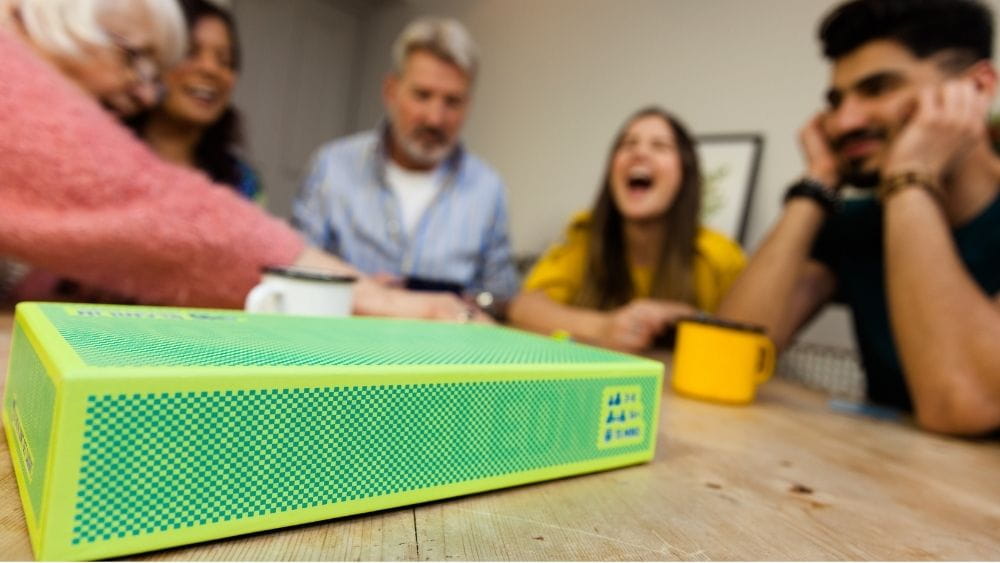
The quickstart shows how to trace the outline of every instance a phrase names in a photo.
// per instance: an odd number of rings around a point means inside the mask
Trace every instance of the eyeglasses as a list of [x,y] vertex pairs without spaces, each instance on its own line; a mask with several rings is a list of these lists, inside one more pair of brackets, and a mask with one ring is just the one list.
[[121,52],[124,64],[132,71],[141,83],[154,86],[158,86],[159,66],[155,59],[148,48],[137,48],[132,46],[121,36],[111,33],[110,36],[114,44]]

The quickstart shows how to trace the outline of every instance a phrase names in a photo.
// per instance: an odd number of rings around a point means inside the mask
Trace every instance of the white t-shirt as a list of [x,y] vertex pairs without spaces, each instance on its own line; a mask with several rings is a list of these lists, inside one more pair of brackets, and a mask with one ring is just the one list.
[[441,188],[440,174],[435,170],[429,171],[413,171],[402,168],[390,159],[386,162],[386,178],[388,185],[396,197],[399,203],[403,222],[403,229],[408,237],[412,237],[422,216]]

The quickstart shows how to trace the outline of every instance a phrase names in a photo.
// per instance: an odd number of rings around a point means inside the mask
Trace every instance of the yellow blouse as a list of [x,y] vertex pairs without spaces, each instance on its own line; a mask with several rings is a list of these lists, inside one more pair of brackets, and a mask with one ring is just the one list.
[[[524,291],[540,290],[553,300],[562,303],[570,303],[581,288],[586,269],[590,228],[590,212],[576,214],[568,227],[564,241],[550,247],[533,268],[522,286]],[[713,313],[730,287],[745,266],[747,260],[742,250],[737,244],[718,232],[700,226],[696,239],[696,253],[693,272],[695,293],[698,308]],[[636,298],[649,297],[653,273],[649,268],[631,267],[630,271],[636,291]]]

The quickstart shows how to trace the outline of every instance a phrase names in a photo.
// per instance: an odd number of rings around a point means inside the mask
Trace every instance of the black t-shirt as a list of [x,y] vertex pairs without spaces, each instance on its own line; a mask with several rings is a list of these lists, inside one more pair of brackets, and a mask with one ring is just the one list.
[[[813,247],[812,256],[829,267],[838,280],[835,301],[847,304],[852,309],[854,329],[866,375],[868,398],[872,401],[912,411],[912,403],[892,336],[888,311],[884,267],[882,206],[875,199],[847,200],[839,211],[826,220]],[[1000,289],[1000,197],[999,196],[976,217],[952,232],[962,260],[970,274],[987,294],[996,295]]]

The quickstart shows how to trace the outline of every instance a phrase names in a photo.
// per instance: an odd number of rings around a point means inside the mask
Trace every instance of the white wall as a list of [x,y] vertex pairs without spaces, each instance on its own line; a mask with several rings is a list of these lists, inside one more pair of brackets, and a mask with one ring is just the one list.
[[281,216],[287,216],[309,156],[321,143],[350,132],[354,124],[353,111],[359,90],[356,86],[361,62],[361,40],[366,9],[355,0],[235,0],[233,8],[242,39],[243,57],[243,72],[236,90],[235,102],[244,112],[250,160],[262,177],[270,210]]

